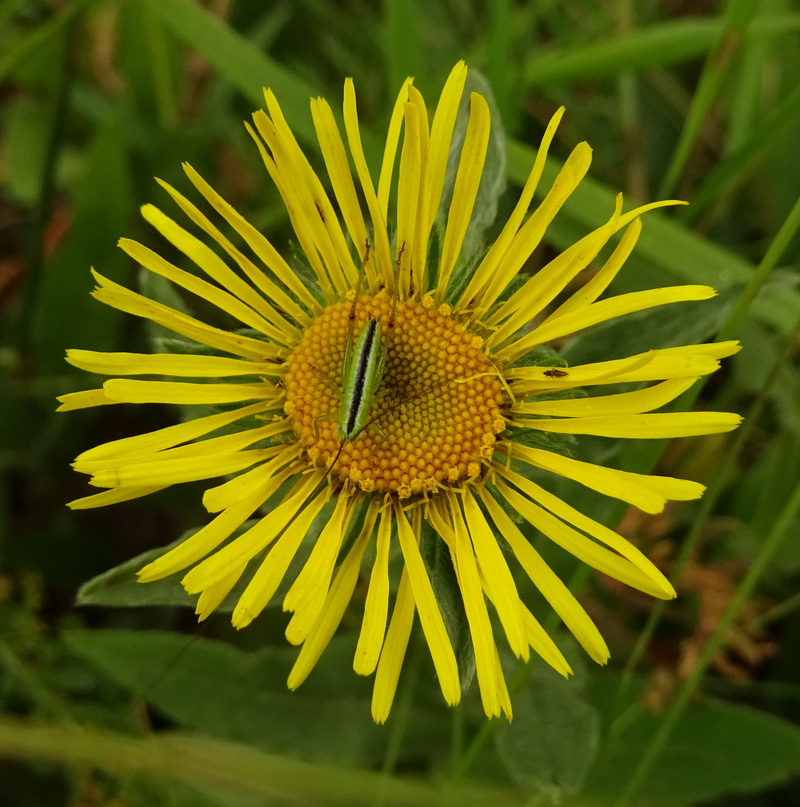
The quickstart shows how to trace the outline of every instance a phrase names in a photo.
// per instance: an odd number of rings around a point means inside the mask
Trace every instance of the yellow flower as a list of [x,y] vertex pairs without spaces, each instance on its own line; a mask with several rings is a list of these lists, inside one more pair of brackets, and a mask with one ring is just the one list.
[[[623,213],[620,198],[608,222],[509,289],[560,208],[589,169],[591,150],[578,144],[539,206],[528,212],[562,109],[551,120],[518,203],[499,236],[479,261],[462,252],[484,167],[491,125],[487,101],[473,92],[462,147],[452,142],[468,69],[460,62],[448,78],[431,123],[422,97],[409,80],[403,85],[391,118],[378,183],[374,183],[362,149],[353,83],[344,86],[344,139],[325,100],[311,100],[312,115],[333,195],[326,191],[293,136],[271,91],[248,129],[284,202],[312,279],[302,279],[273,245],[229,205],[187,164],[186,175],[204,200],[238,237],[238,247],[198,207],[165,182],[160,184],[217,251],[150,204],[142,215],[201,272],[180,269],[141,244],[123,238],[119,245],[141,266],[213,304],[248,330],[224,331],[96,275],[96,299],[172,330],[206,348],[183,355],[68,351],[71,364],[107,375],[189,377],[186,382],[113,377],[97,389],[61,396],[62,410],[109,404],[151,402],[213,406],[215,411],[157,431],[104,444],[80,454],[73,466],[105,491],[70,503],[78,509],[134,499],[183,481],[231,477],[203,495],[210,523],[140,571],[142,583],[187,570],[182,582],[204,620],[244,574],[249,581],[232,614],[235,627],[247,626],[268,605],[306,539],[308,555],[282,603],[292,614],[285,636],[301,649],[287,685],[294,689],[306,678],[337,628],[363,571],[368,579],[353,670],[375,677],[372,714],[381,723],[389,714],[416,613],[419,617],[446,703],[458,704],[462,688],[453,642],[423,557],[430,541],[441,541],[449,554],[473,648],[478,685],[487,716],[512,713],[489,610],[490,603],[514,655],[527,660],[531,648],[564,676],[572,672],[563,655],[522,600],[506,558],[512,556],[594,661],[605,663],[609,650],[588,615],[535,549],[508,509],[567,551],[604,573],[659,598],[675,597],[671,584],[637,548],[553,495],[531,478],[556,474],[655,514],[670,500],[697,499],[704,489],[696,482],[611,470],[535,446],[530,431],[632,438],[662,438],[728,431],[740,422],[734,413],[655,413],[738,349],[732,342],[644,351],[629,358],[571,367],[533,363],[531,350],[597,323],[654,306],[713,297],[710,287],[689,284],[599,299],[634,247],[641,228],[640,216],[661,202]],[[382,323],[386,362],[379,389],[370,401],[368,426],[344,442],[334,420],[341,410],[343,357],[368,319]],[[588,283],[556,304],[569,284],[620,230],[619,244]],[[570,389],[659,381],[626,392],[575,398]],[[444,202],[449,154],[460,153],[449,203]],[[443,223],[435,259],[429,249],[438,215]],[[280,490],[286,495],[265,514],[260,508]],[[254,525],[235,534],[245,521],[260,514]]]

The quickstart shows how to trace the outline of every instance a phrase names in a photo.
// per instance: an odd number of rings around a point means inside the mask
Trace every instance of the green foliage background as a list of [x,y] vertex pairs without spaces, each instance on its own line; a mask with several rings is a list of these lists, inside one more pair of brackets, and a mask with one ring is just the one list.
[[[0,0],[0,313],[3,337],[0,393],[0,805],[32,805],[523,805],[779,807],[798,804],[800,761],[800,544],[797,539],[800,467],[800,381],[796,361],[800,298],[797,282],[800,169],[800,7],[792,0],[643,0],[442,1],[248,0]],[[324,94],[336,107],[345,75],[355,77],[368,156],[376,158],[396,89],[410,74],[430,102],[459,57],[484,74],[505,129],[509,192],[498,198],[501,219],[526,175],[544,125],[558,105],[568,106],[542,185],[546,187],[571,147],[586,138],[595,149],[592,171],[547,234],[547,250],[558,250],[607,218],[617,189],[640,203],[667,196],[691,199],[691,207],[648,214],[640,244],[614,289],[621,291],[683,282],[712,284],[722,292],[715,302],[608,324],[566,346],[568,361],[587,361],[720,336],[742,338],[746,348],[686,404],[745,413],[746,428],[721,438],[615,447],[586,440],[577,450],[624,468],[693,477],[710,485],[704,502],[674,508],[660,520],[625,517],[624,534],[659,553],[678,580],[679,600],[664,607],[630,596],[560,556],[549,558],[597,619],[613,649],[609,668],[590,668],[549,620],[578,674],[565,682],[535,663],[507,667],[514,691],[514,723],[485,722],[474,690],[458,710],[442,706],[424,648],[413,647],[393,715],[384,728],[369,718],[369,684],[350,671],[356,611],[308,681],[296,694],[283,685],[295,651],[284,646],[282,613],[275,608],[238,635],[220,614],[198,639],[178,586],[133,587],[129,559],[171,542],[202,519],[196,486],[104,510],[70,513],[63,503],[86,493],[68,462],[85,447],[168,423],[175,414],[155,407],[110,407],[55,416],[53,396],[89,386],[86,377],[62,362],[65,348],[148,350],[147,336],[138,324],[90,300],[90,265],[122,283],[136,284],[135,268],[114,244],[122,234],[155,243],[136,213],[145,201],[165,202],[154,175],[185,189],[180,163],[187,160],[275,243],[289,248],[288,220],[241,123],[261,102],[261,86],[273,88],[302,145],[315,155],[308,97]],[[625,513],[583,493],[579,505],[607,524],[618,524]]]

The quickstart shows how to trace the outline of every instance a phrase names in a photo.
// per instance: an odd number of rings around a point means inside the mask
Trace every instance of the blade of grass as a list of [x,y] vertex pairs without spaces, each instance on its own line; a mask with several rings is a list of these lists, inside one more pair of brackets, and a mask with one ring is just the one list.
[[723,16],[720,35],[713,50],[706,60],[679,139],[657,195],[663,199],[673,194],[688,161],[698,136],[713,103],[727,76],[730,64],[758,8],[758,4],[751,0],[730,0]]
[[757,166],[761,158],[800,116],[800,87],[795,87],[776,107],[766,114],[752,133],[743,144],[714,167],[692,196],[692,205],[678,213],[679,219],[687,224],[693,223],[704,213],[712,202],[724,193],[729,193],[739,184],[746,179]]
[[[639,29],[630,35],[614,38],[595,44],[547,52],[532,58],[524,72],[526,87],[546,87],[555,83],[564,83],[613,75],[625,70],[637,70],[679,63],[704,55],[718,39],[723,25],[718,19],[691,19],[662,23]],[[772,36],[800,28],[800,14],[781,14],[762,18],[754,22],[748,33],[749,37]]]
[[[440,804],[441,792],[434,786],[364,770],[300,761],[287,756],[266,753],[247,746],[204,736],[173,734],[136,738],[117,733],[85,729],[78,731],[50,725],[32,725],[6,720],[0,723],[0,755],[28,760],[44,760],[70,765],[91,765],[122,774],[141,773],[156,777],[176,779],[201,792],[225,792],[231,797],[256,797],[270,803],[274,800],[292,804],[354,807],[371,805],[376,793],[383,791],[387,807],[421,807]],[[506,790],[471,786],[459,794],[459,804],[466,806],[484,804],[523,805],[521,795]]]
[[175,0],[165,3],[160,0],[136,0],[147,5],[172,31],[178,38],[187,43],[211,63],[215,69],[257,107],[263,106],[262,86],[269,86],[280,99],[283,111],[298,136],[303,140],[316,142],[311,117],[308,111],[308,99],[318,94],[311,85],[284,68],[199,5],[187,0]]
[[169,56],[169,43],[165,34],[163,22],[153,14],[152,10],[146,8],[145,21],[147,33],[147,42],[149,53],[149,63],[153,79],[153,90],[156,107],[162,127],[168,130],[174,129],[178,121],[177,102],[174,83]]
[[510,52],[511,38],[511,9],[509,0],[496,0],[489,4],[487,9],[489,16],[487,45],[488,43],[488,61],[486,69],[486,76],[493,89],[494,97],[502,121],[508,126],[510,121],[516,118],[512,107],[511,94],[515,73],[512,67],[514,61]]

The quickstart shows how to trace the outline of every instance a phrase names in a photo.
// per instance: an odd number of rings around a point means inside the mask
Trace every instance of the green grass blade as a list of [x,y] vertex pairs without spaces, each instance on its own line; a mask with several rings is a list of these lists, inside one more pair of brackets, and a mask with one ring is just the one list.
[[714,50],[707,58],[684,125],[672,158],[657,195],[666,198],[674,192],[711,107],[727,76],[731,62],[745,33],[757,9],[757,5],[750,0],[730,0],[723,20],[721,33]]

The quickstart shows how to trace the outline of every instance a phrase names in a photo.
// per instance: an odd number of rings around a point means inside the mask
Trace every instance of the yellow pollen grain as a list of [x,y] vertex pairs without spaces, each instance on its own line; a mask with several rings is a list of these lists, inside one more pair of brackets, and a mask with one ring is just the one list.
[[[360,296],[357,305],[353,343],[369,317],[380,319],[387,351],[386,370],[369,414],[370,424],[355,439],[344,444],[332,472],[366,491],[390,492],[401,498],[434,491],[443,484],[451,485],[478,476],[482,460],[490,459],[497,435],[504,427],[499,406],[506,400],[496,371],[481,347],[483,343],[452,317],[450,306],[433,306],[430,298],[398,300],[391,325],[392,298],[385,291],[373,296]],[[352,303],[347,301],[329,306],[308,327],[287,362],[285,411],[311,464],[328,467],[341,449],[336,429],[342,391],[341,375]]]

